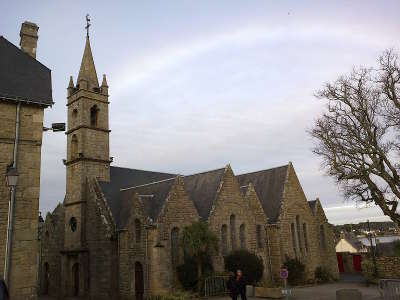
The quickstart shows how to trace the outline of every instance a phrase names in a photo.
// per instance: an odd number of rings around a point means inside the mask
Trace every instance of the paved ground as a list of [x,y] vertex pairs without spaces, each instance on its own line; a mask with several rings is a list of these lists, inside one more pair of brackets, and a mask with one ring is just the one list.
[[[292,295],[288,297],[291,300],[336,300],[336,291],[342,289],[357,289],[361,291],[363,300],[375,300],[382,299],[376,286],[368,287],[364,284],[356,283],[352,283],[338,282],[340,283],[335,283],[306,287],[296,288],[292,290]],[[217,298],[208,298],[211,300],[229,300],[229,297],[219,297]],[[253,298],[249,297],[248,300],[261,300],[261,298]]]
[[[342,276],[340,282],[326,284],[320,285],[296,288],[292,289],[292,295],[288,298],[291,300],[336,300],[336,291],[342,289],[357,289],[361,291],[364,300],[376,300],[381,299],[377,286],[373,286],[367,287],[362,276],[351,274]],[[214,297],[209,300],[229,300],[229,297]],[[40,300],[54,300],[53,298],[47,297],[41,297]],[[260,300],[262,299],[253,298],[249,297],[249,300]]]

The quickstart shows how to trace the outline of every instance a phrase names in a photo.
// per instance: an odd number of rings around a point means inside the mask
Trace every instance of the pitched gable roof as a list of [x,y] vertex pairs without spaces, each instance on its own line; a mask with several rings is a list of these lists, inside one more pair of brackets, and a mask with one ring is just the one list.
[[27,54],[4,38],[5,37],[0,36],[0,98],[9,101],[18,101],[47,106],[51,106],[53,103],[51,81],[51,71],[45,66],[32,57]]
[[243,174],[236,176],[238,180],[241,187],[248,185],[251,182],[254,186],[256,192],[260,200],[265,213],[272,224],[277,221],[279,217],[280,213],[281,204],[283,200],[283,194],[289,165],[283,166],[265,170],[249,173]]
[[196,208],[201,219],[206,220],[208,217],[215,200],[218,189],[225,171],[225,168],[223,168],[187,176],[184,177],[184,184],[185,190],[188,194],[191,200],[193,201]]
[[149,183],[126,189],[121,189],[121,203],[120,220],[120,224],[121,228],[125,226],[128,219],[129,219],[130,207],[130,200],[137,194],[140,200],[143,205],[145,215],[154,221],[157,219],[168,197],[169,192],[175,181],[176,177],[173,177],[168,179],[162,180],[157,182]]
[[120,197],[120,189],[122,189],[162,180],[175,177],[176,175],[172,174],[132,169],[111,166],[110,169],[110,182],[98,182],[110,208],[116,223],[119,227],[120,219],[121,200]]

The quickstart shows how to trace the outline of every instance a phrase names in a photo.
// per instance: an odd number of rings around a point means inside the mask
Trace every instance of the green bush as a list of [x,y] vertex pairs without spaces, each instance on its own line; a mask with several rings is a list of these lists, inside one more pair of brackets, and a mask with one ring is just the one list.
[[376,281],[377,279],[377,277],[375,275],[375,270],[374,265],[372,261],[368,259],[364,259],[362,262],[362,268],[363,274],[365,278],[367,283],[372,283]]
[[239,250],[232,253],[225,257],[225,268],[226,270],[234,273],[238,270],[242,270],[243,274],[246,278],[249,284],[253,284],[261,280],[263,274],[264,268],[262,259],[256,255],[246,250]]
[[296,285],[304,283],[305,279],[305,266],[301,261],[296,258],[294,259],[287,259],[285,263],[285,265],[289,272],[288,279],[289,284],[294,285]]
[[393,242],[393,248],[394,256],[399,257],[400,257],[400,240],[397,240]]
[[333,278],[329,271],[325,268],[320,266],[315,269],[315,277],[318,283],[325,283],[331,281]]
[[[197,266],[196,262],[193,258],[187,257],[185,260],[184,264],[180,265],[176,268],[178,279],[182,286],[186,290],[195,290],[197,287],[198,279]],[[199,280],[203,281],[203,278],[210,276],[213,272],[213,266],[209,263],[205,263],[202,265],[203,273],[203,277]]]

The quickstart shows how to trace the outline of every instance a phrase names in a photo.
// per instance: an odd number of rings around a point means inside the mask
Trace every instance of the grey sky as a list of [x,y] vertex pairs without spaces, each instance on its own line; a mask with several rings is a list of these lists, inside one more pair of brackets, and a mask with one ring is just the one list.
[[[106,72],[110,90],[111,156],[115,157],[113,165],[186,174],[217,168],[230,163],[237,174],[281,165],[292,161],[308,198],[319,197],[331,222],[338,223],[383,219],[377,208],[359,209],[352,203],[346,203],[332,181],[319,168],[320,160],[310,152],[312,143],[306,132],[323,109],[323,104],[312,96],[323,83],[351,70],[353,65],[374,65],[379,54],[387,47],[398,48],[400,21],[398,15],[400,1],[230,1],[64,1],[0,1],[0,34],[18,46],[20,25],[25,19],[39,24],[38,60],[52,69],[55,106],[45,111],[45,123],[66,121],[66,91],[69,75],[77,76],[84,46],[84,17],[88,12],[92,17],[91,43],[98,76]],[[52,209],[63,200],[65,189],[65,169],[61,161],[65,156],[65,134],[45,133],[42,152],[42,169],[40,209],[45,212]]]

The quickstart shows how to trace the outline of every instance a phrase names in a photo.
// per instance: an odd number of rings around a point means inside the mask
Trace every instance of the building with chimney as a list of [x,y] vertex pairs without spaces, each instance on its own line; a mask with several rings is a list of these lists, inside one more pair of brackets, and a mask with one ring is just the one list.
[[[10,299],[36,299],[37,291],[38,265],[38,218],[40,183],[40,175],[41,153],[44,109],[52,105],[51,71],[45,66],[36,60],[38,33],[38,25],[27,21],[22,24],[20,35],[20,48],[12,44],[4,37],[0,35],[0,110],[1,114],[0,123],[0,276],[4,277],[9,287]],[[19,175],[16,187],[7,186],[6,177],[11,171]]]
[[216,272],[224,271],[224,257],[235,250],[245,249],[256,254],[262,259],[264,266],[263,280],[272,283],[279,282],[280,268],[287,259],[296,258],[306,265],[306,280],[313,280],[316,268],[323,267],[336,278],[338,272],[332,231],[319,201],[307,201],[292,163],[283,166],[245,174],[237,175],[229,164],[217,169],[187,176],[111,166],[109,147],[109,89],[105,74],[99,84],[88,35],[76,83],[71,76],[67,91],[68,118],[66,170],[66,193],[64,201],[57,206],[55,210],[47,215],[43,227],[41,279],[41,293],[60,298],[79,297],[90,299],[142,299],[154,295],[168,294],[180,287],[175,269],[185,260],[180,240],[180,235],[184,227],[198,221],[206,222],[219,239],[219,250],[211,254],[211,264]]

